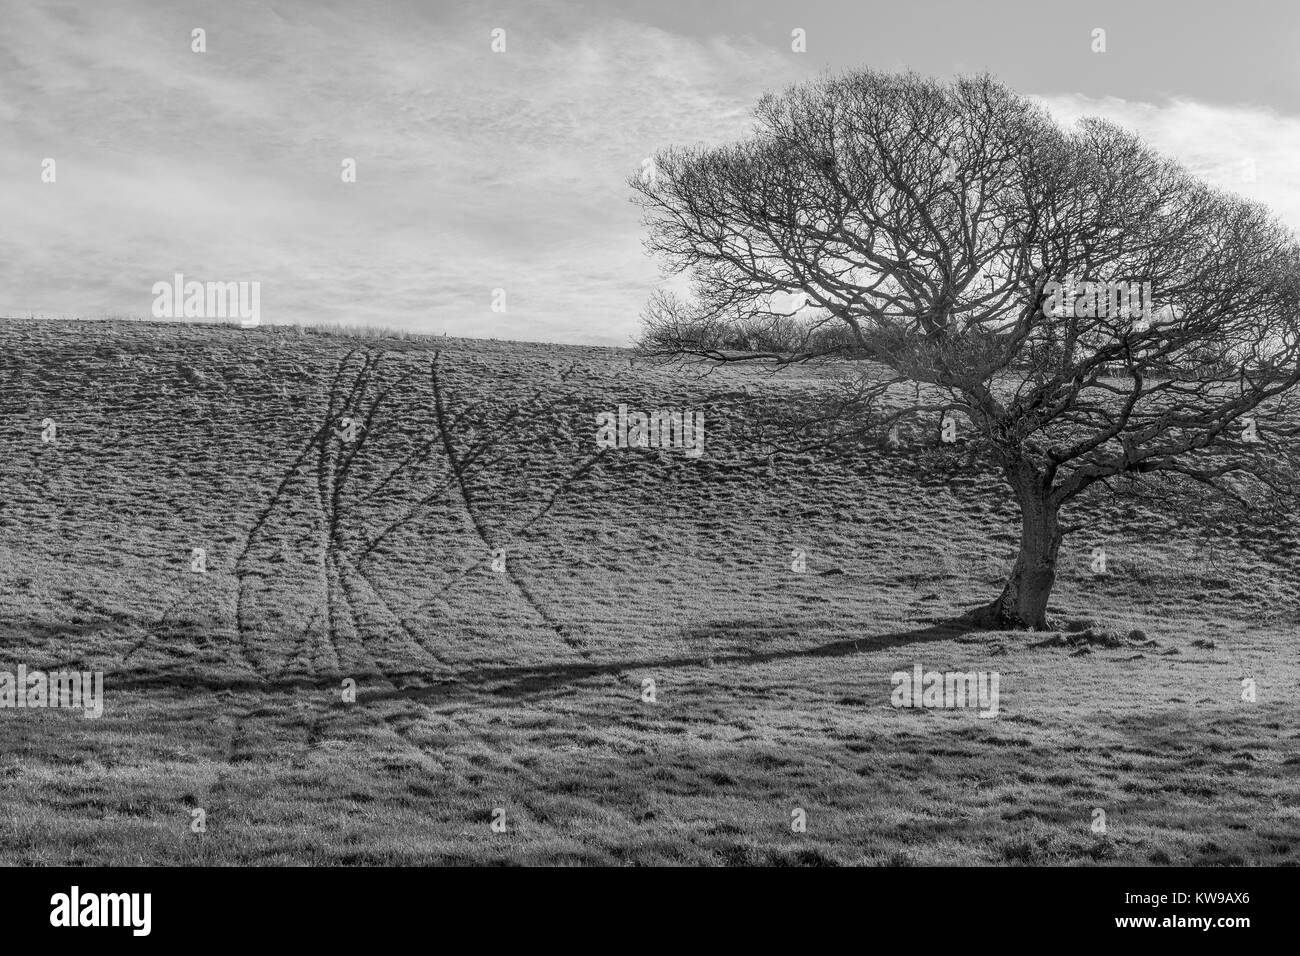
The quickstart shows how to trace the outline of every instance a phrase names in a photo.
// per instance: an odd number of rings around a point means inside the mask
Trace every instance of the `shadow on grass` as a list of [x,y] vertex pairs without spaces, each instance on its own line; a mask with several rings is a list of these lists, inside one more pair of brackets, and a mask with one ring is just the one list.
[[[799,622],[733,621],[709,622],[682,635],[683,654],[650,658],[512,666],[470,666],[452,671],[411,670],[395,671],[374,670],[313,676],[301,675],[256,676],[233,673],[206,673],[190,668],[142,670],[107,674],[105,683],[118,691],[172,690],[247,693],[310,691],[337,691],[344,676],[357,680],[359,699],[370,701],[401,698],[439,702],[483,694],[512,700],[552,692],[598,677],[618,677],[632,670],[732,666],[742,667],[794,660],[839,657],[950,639],[980,629],[960,616],[913,630],[848,638],[808,647],[785,647],[769,650],[759,649],[763,643],[799,637]],[[386,690],[367,690],[376,683],[396,685]]]

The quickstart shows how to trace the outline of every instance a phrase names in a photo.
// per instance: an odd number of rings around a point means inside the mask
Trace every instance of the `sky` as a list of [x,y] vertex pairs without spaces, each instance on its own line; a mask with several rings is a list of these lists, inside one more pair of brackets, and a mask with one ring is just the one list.
[[[384,325],[413,332],[627,346],[651,291],[666,280],[642,248],[643,235],[627,182],[646,156],[669,144],[726,142],[746,135],[758,97],[826,71],[865,67],[914,70],[943,78],[988,70],[1019,92],[1039,99],[1065,124],[1095,114],[1126,125],[1209,181],[1267,204],[1289,225],[1300,230],[1300,8],[1294,0],[1072,2],[805,0],[537,0],[502,2],[279,0],[98,0],[92,3],[0,0],[0,315],[149,318],[158,281],[259,281],[261,321]],[[206,53],[192,50],[194,29],[203,29]],[[355,160],[356,182],[343,182],[344,161]],[[791,49],[795,29],[804,30],[806,51]],[[1092,52],[1097,28],[1105,31],[1105,52]],[[492,50],[495,30],[504,31],[504,51]]]

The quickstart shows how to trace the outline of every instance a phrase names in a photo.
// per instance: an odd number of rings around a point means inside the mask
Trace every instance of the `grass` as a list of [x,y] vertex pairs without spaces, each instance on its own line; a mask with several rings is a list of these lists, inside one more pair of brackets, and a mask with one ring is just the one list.
[[[270,328],[0,320],[0,670],[63,666],[105,671],[105,713],[98,721],[60,710],[0,710],[0,862],[8,864],[1034,864],[1292,864],[1300,851],[1298,528],[1212,524],[1164,501],[1089,500],[1079,507],[1088,529],[1066,540],[1053,608],[1059,634],[972,632],[958,616],[995,594],[1015,552],[1017,514],[994,476],[936,477],[909,458],[872,453],[858,462],[753,457],[740,421],[745,394],[793,394],[815,383],[729,369],[704,378],[634,362],[619,349]],[[706,453],[595,449],[594,414],[620,405],[704,410]],[[1001,714],[892,708],[890,674],[919,662],[926,669],[999,672]],[[1107,548],[1109,574],[1089,570],[1094,547]],[[40,440],[44,419],[58,423],[57,442]],[[205,550],[206,572],[191,572],[193,548]],[[1242,701],[1242,678],[1256,681],[1257,700]],[[349,417],[365,440],[338,437]],[[791,570],[793,549],[806,552],[806,571]],[[806,833],[791,829],[794,810],[806,812]]]

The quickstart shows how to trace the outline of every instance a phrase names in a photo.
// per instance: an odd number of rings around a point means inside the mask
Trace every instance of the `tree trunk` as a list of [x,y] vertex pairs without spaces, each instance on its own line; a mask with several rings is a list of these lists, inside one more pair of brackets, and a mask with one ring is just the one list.
[[1008,478],[1017,496],[1022,514],[1022,538],[1016,563],[1000,596],[976,615],[980,623],[997,628],[1047,630],[1046,611],[1055,578],[1058,554],[1063,535],[1059,526],[1058,506],[1050,499],[1050,489],[1042,477],[1031,469],[1018,467],[1010,470]]

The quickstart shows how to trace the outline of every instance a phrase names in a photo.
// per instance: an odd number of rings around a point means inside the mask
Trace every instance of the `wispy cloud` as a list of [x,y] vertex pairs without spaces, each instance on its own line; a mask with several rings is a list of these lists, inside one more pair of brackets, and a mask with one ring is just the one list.
[[[414,6],[336,9],[278,3],[271,9],[235,5],[200,14],[111,11],[93,6],[73,14],[27,9],[1,42],[13,65],[3,82],[15,88],[0,156],[7,228],[0,240],[7,308],[85,314],[100,311],[148,314],[151,283],[179,271],[200,279],[259,279],[265,317],[383,323],[441,331],[538,339],[626,341],[656,270],[644,259],[626,180],[648,153],[665,142],[738,136],[754,98],[784,67],[771,52],[742,41],[689,39],[625,21],[578,16],[570,7],[545,4],[438,21]],[[57,160],[57,184],[39,182],[40,162],[46,156]],[[339,174],[345,156],[357,161],[358,183],[344,185]],[[190,52],[190,29],[206,29],[208,53]],[[489,311],[494,287],[507,290],[507,313]],[[490,31],[506,29],[506,53],[491,52]]]
[[[670,143],[728,140],[745,133],[756,97],[831,64],[790,55],[787,28],[777,21],[755,32],[653,26],[606,6],[560,2],[447,7],[407,0],[362,3],[236,0],[215,4],[106,2],[74,6],[12,5],[0,40],[0,312],[148,315],[153,283],[179,272],[199,280],[260,280],[265,319],[381,323],[430,331],[560,341],[626,343],[658,272],[642,253],[640,227],[625,184],[645,156]],[[1046,102],[1064,119],[1095,112],[1142,129],[1155,144],[1206,175],[1274,206],[1293,223],[1300,223],[1294,154],[1300,143],[1300,121],[1251,107],[1208,106],[1178,99],[1163,105],[1057,94]],[[344,185],[339,175],[344,157],[357,160],[358,183]],[[207,53],[191,53],[191,29],[206,29]],[[41,160],[57,161],[57,183],[40,182]],[[490,311],[494,288],[507,290],[507,313]],[[506,30],[506,53],[491,52],[491,30]],[[1238,181],[1245,159],[1255,160],[1255,183]]]
[[1182,99],[1161,103],[1133,102],[1113,97],[1057,96],[1042,98],[1045,105],[1061,123],[1071,124],[1086,115],[1102,117],[1134,130],[1157,150],[1180,161],[1192,172],[1213,185],[1267,205],[1292,228],[1300,231],[1300,166],[1295,161],[1300,152],[1300,119],[1260,107],[1211,105]]

